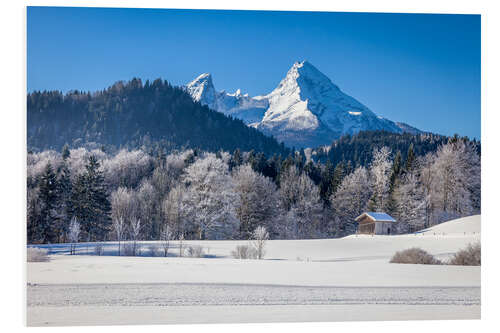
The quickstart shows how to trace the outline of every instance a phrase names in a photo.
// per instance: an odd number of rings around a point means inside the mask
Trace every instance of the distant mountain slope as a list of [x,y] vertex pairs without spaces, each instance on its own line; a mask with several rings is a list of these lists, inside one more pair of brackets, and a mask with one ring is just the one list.
[[[435,152],[440,145],[447,143],[450,138],[445,136],[427,133],[420,134],[402,133],[396,133],[378,130],[379,131],[362,131],[352,135],[345,135],[334,141],[329,145],[312,149],[312,155],[314,159],[323,162],[330,161],[334,166],[341,162],[350,162],[353,167],[360,166],[368,166],[371,162],[374,148],[379,148],[386,146],[391,149],[394,155],[398,150],[402,155],[403,160],[406,160],[408,149],[412,146],[413,151],[416,156],[422,156],[430,152]],[[480,153],[480,142],[478,142],[478,150]]]
[[27,97],[27,138],[28,148],[34,150],[59,149],[66,143],[75,146],[93,144],[117,147],[140,147],[170,149],[182,147],[198,148],[211,151],[225,150],[232,151],[237,148],[246,151],[255,150],[269,155],[276,153],[286,155],[289,151],[274,139],[265,135],[253,128],[248,127],[240,120],[228,117],[196,102],[181,88],[174,87],[162,80],[148,81],[143,85],[139,79],[134,79],[128,82],[118,82],[107,89],[91,94],[74,91],[65,95],[56,91],[30,93]]
[[[210,74],[204,74],[187,85],[187,90],[195,100],[225,114],[230,114],[245,121],[249,125],[258,129],[267,134],[272,135],[289,146],[304,147],[314,147],[327,144],[345,134],[353,134],[366,130],[383,130],[396,133],[410,132],[414,134],[421,133],[418,129],[402,123],[397,123],[376,115],[368,108],[352,97],[344,93],[327,77],[307,61],[295,63],[287,73],[285,77],[272,92],[264,96],[250,97],[246,95],[228,94],[224,92],[215,92]],[[228,107],[220,101],[230,97],[237,100]]]

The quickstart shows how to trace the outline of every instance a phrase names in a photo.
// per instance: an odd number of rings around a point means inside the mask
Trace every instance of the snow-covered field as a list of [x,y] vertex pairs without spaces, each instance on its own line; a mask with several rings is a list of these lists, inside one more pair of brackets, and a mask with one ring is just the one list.
[[[480,318],[480,267],[389,264],[389,259],[396,251],[417,246],[443,259],[470,243],[480,241],[480,216],[473,216],[448,222],[416,234],[395,236],[351,236],[341,239],[309,240],[277,240],[268,242],[266,260],[239,260],[231,258],[230,253],[238,244],[247,244],[243,241],[187,241],[186,246],[195,244],[204,247],[207,257],[201,258],[175,257],[178,245],[174,242],[170,257],[127,257],[86,255],[87,244],[80,245],[80,255],[73,256],[67,255],[68,245],[51,246],[51,262],[28,263],[27,275],[28,289],[27,297],[29,325],[62,325],[237,322],[364,320],[453,319],[467,319]],[[105,245],[105,254],[116,254],[116,243],[110,242]],[[149,251],[145,244],[144,255]],[[88,245],[90,254],[93,246]]]

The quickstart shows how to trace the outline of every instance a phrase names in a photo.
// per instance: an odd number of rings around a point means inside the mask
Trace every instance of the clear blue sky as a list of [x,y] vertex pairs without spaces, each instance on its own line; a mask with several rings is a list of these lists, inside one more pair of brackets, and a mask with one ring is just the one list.
[[126,80],[136,77],[147,79],[163,78],[175,85],[185,84],[203,72],[211,72],[217,90],[235,91],[238,87],[252,95],[264,94],[273,90],[295,61],[308,60],[348,94],[354,97],[378,114],[395,121],[402,121],[424,130],[450,135],[455,133],[480,138],[480,94],[481,88],[480,15],[444,15],[298,12],[230,11],[28,7],[27,21],[27,51],[28,90],[60,90],[64,92],[73,89],[92,91],[102,89],[119,80]]

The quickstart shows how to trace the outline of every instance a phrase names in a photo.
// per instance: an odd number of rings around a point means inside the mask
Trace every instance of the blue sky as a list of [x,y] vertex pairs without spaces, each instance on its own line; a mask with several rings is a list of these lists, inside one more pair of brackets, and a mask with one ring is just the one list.
[[126,80],[136,77],[147,79],[163,78],[175,85],[185,84],[203,72],[212,73],[216,89],[233,91],[238,88],[252,95],[265,94],[274,89],[295,61],[308,60],[348,94],[354,97],[378,114],[395,121],[402,121],[421,129],[448,135],[457,134],[480,138],[481,88],[480,15],[446,15],[300,12],[228,11],[29,7],[27,19],[27,82],[28,90],[100,90],[119,80]]

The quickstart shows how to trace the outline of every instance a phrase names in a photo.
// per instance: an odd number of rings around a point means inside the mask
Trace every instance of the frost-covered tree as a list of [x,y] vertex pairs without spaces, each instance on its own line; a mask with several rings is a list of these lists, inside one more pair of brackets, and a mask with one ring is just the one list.
[[169,191],[180,183],[182,173],[186,165],[187,158],[194,152],[191,150],[187,150],[182,152],[175,152],[166,156],[165,161],[156,167],[153,173],[150,181],[157,193],[159,198],[165,198]]
[[301,174],[295,166],[292,166],[282,175],[280,185],[280,194],[281,206],[284,210],[285,218],[281,220],[280,231],[282,237],[289,238],[313,238],[319,235],[319,228],[323,206],[318,187],[312,181],[308,176],[303,173]]
[[119,247],[118,248],[118,256],[122,255],[121,254],[121,242],[123,239],[125,231],[125,221],[124,217],[120,216],[118,217],[113,217],[113,230],[115,234],[116,239],[118,242]]
[[252,235],[255,228],[259,225],[267,226],[267,228],[272,229],[272,222],[278,212],[278,201],[276,185],[268,178],[254,171],[250,164],[239,166],[233,173],[233,179],[235,186],[235,190],[239,197],[239,204],[236,208],[236,214],[240,222],[240,238],[249,239]]
[[88,161],[91,156],[99,162],[100,166],[104,160],[108,159],[109,156],[101,150],[93,149],[95,150],[88,150],[82,147],[83,148],[71,149],[70,151],[70,155],[65,161],[70,171],[72,179],[76,180],[77,177],[85,172]]
[[149,180],[144,180],[141,184],[136,192],[138,215],[142,218],[143,224],[141,233],[145,239],[157,239],[160,234],[161,220],[159,201],[157,197],[157,194],[154,189]]
[[161,245],[163,249],[163,253],[166,258],[168,256],[168,252],[170,247],[170,243],[173,238],[173,234],[169,228],[167,227],[169,226],[164,226],[166,227],[162,230],[160,238],[161,240]]
[[130,220],[129,231],[130,237],[133,241],[133,245],[132,252],[134,256],[137,255],[137,242],[139,239],[140,232],[142,227],[140,218],[136,216],[132,216]]
[[150,173],[152,171],[153,161],[151,157],[143,151],[139,150],[127,151],[129,150],[122,149],[114,156],[108,159],[103,160],[102,167],[104,171],[104,174],[108,183],[111,188],[116,188],[120,186],[130,187],[132,188],[137,187],[143,177]]
[[471,190],[480,186],[480,173],[478,157],[474,150],[468,146],[464,140],[459,140],[455,141],[451,141],[447,144],[439,147],[432,167],[436,177],[434,191],[435,189],[434,201],[435,199],[436,222],[441,222],[455,217],[470,215],[474,211]]
[[400,232],[413,232],[421,229],[425,227],[425,215],[427,204],[427,199],[424,193],[424,190],[416,176],[409,172],[398,185],[395,190],[394,195],[396,203],[396,210],[395,215],[397,221],[398,221]]
[[46,170],[47,165],[50,164],[52,169],[56,170],[60,167],[63,162],[62,156],[55,151],[51,150],[47,150],[37,153],[29,153],[27,156],[27,175],[29,179],[35,179],[41,176]]
[[373,188],[372,198],[370,198],[369,209],[373,211],[383,211],[386,209],[389,197],[389,189],[392,164],[390,157],[391,153],[388,147],[383,147],[379,149],[374,149],[372,162],[370,166],[370,171]]
[[184,179],[184,183],[187,187],[186,194],[183,199],[184,207],[186,207],[186,214],[193,225],[199,239],[210,238],[233,238],[239,227],[235,209],[238,204],[239,200],[238,196],[234,190],[234,185],[228,171],[228,165],[220,159],[216,158],[215,154],[209,153],[196,161],[186,168]]
[[111,202],[112,212],[111,210],[112,219],[115,220],[121,219],[125,221],[129,220],[130,217],[135,214],[136,205],[135,198],[134,199],[135,194],[133,190],[130,190],[124,187],[120,187],[111,193]]
[[68,230],[68,240],[72,243],[71,246],[70,253],[71,255],[75,254],[75,243],[79,243],[80,228],[80,224],[77,219],[76,217],[73,217],[70,222]]
[[179,184],[179,185],[171,189],[167,196],[165,198],[162,203],[163,220],[162,229],[162,233],[166,230],[173,234],[174,237],[178,237],[186,231],[184,226],[185,220],[185,209],[184,193],[186,190],[183,184]]
[[119,246],[118,251],[118,255],[121,256],[121,241],[123,240],[125,229],[125,219],[131,215],[131,195],[127,189],[123,187],[119,187],[118,189],[111,194],[112,220],[112,225],[113,231]]
[[431,224],[433,219],[434,207],[436,200],[435,198],[436,194],[435,186],[437,174],[434,172],[434,168],[435,154],[429,153],[424,156],[418,158],[416,162],[419,178],[423,193],[425,206],[424,211],[424,227],[429,227]]
[[256,250],[257,258],[258,259],[263,259],[265,254],[265,246],[268,239],[269,241],[269,234],[265,227],[261,226],[259,226],[252,232],[251,241],[252,247]]
[[354,219],[365,211],[369,200],[372,195],[372,186],[370,180],[370,175],[367,169],[363,167],[359,167],[344,178],[337,191],[330,197],[331,205],[335,215],[334,219],[337,225],[336,229],[340,235],[352,233],[355,231],[355,226]]

